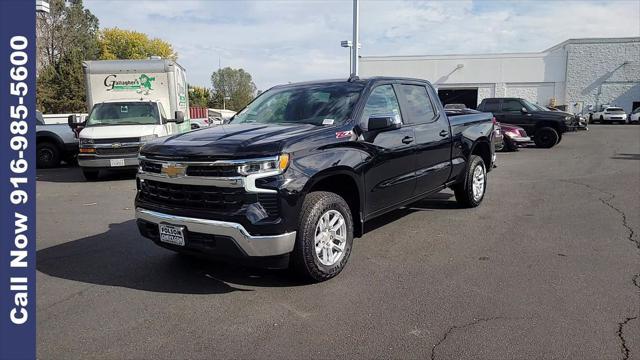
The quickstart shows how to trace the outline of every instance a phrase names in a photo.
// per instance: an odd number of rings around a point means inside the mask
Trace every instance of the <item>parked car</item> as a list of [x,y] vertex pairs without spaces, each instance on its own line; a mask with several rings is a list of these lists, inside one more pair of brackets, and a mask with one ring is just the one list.
[[492,112],[500,124],[509,124],[522,127],[529,134],[533,134],[533,140],[538,148],[550,148],[559,143],[562,139],[563,134],[574,129],[574,117],[567,113],[544,110],[529,102],[521,98],[484,98],[477,109],[484,112]]
[[73,132],[67,124],[45,124],[43,118],[41,111],[36,111],[36,166],[39,168],[51,168],[59,166],[61,161],[73,162],[78,152],[78,140]]
[[201,128],[205,128],[211,126],[213,122],[211,119],[207,118],[193,118],[189,121],[191,121],[191,128],[192,130]]
[[602,124],[609,123],[628,123],[627,115],[623,109],[619,107],[606,106],[601,108],[600,111],[596,112],[591,115],[591,120],[594,122],[598,122]]
[[629,123],[640,123],[640,107],[637,107],[636,109],[632,111],[629,115]]
[[299,273],[315,281],[323,281],[335,276],[345,267],[351,252],[353,237],[362,236],[365,222],[448,187],[453,188],[457,202],[466,207],[478,207],[484,198],[494,150],[492,144],[493,123],[491,114],[478,113],[447,117],[432,85],[425,80],[375,77],[368,79],[300,83],[273,87],[250,103],[228,124],[151,141],[141,148],[135,205],[137,224],[141,234],[163,247],[183,253],[203,253],[230,258],[259,260],[263,266],[280,267],[291,265]]
[[501,149],[505,151],[518,151],[519,148],[531,143],[531,139],[523,128],[514,125],[506,124],[500,124],[501,129],[503,137],[503,143]]

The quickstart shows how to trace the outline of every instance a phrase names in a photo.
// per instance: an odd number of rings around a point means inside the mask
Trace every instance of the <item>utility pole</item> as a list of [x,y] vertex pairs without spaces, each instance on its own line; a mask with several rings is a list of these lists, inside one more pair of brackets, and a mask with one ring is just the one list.
[[359,0],[353,0],[353,36],[351,52],[352,56],[351,59],[351,77],[358,77],[359,73],[359,66],[358,62],[359,50]]

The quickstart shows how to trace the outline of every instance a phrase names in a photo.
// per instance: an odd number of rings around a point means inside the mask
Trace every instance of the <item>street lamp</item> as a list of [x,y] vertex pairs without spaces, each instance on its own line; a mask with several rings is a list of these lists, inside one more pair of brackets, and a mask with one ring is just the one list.
[[223,110],[226,110],[226,101],[232,99],[228,96],[223,96]]
[[[349,48],[349,65],[350,73],[354,72],[352,70],[353,45],[353,41],[351,40],[344,40],[342,41],[341,42],[341,47],[345,48]],[[358,47],[359,48],[361,48],[361,44],[359,42]]]

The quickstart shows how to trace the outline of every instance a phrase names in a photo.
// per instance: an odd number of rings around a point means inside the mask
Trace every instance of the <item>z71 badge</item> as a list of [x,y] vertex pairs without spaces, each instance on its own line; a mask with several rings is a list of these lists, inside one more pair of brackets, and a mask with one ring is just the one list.
[[341,132],[336,132],[336,138],[339,139],[345,138],[349,138],[353,135],[353,131],[339,131]]

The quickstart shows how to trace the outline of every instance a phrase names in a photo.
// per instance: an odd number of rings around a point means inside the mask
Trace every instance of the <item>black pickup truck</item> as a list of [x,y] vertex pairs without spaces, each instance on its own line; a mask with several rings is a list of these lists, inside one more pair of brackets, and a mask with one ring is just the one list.
[[568,113],[553,111],[527,101],[521,98],[485,98],[481,102],[477,109],[480,111],[493,113],[498,122],[508,124],[516,125],[525,129],[527,133],[533,135],[533,140],[537,147],[544,148],[551,148],[560,142],[564,133],[570,131],[575,130],[574,116]]
[[449,187],[453,189],[458,202],[465,207],[478,206],[483,199],[487,183],[486,175],[493,165],[493,123],[491,114],[481,113],[447,117],[434,89],[427,81],[413,79],[377,78],[324,81],[277,86],[260,95],[227,124],[156,140],[145,144],[140,151],[140,169],[137,177],[136,216],[140,233],[160,246],[184,253],[201,253],[228,258],[262,261],[261,267],[285,267],[291,265],[300,273],[315,281],[326,280],[338,274],[346,264],[351,251],[353,238],[362,235],[366,221]]

